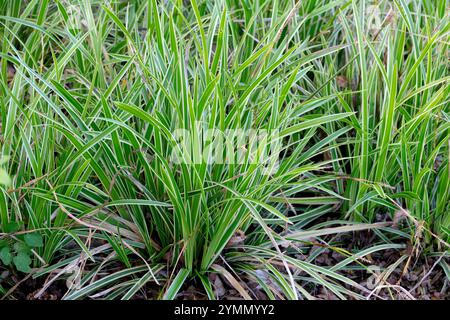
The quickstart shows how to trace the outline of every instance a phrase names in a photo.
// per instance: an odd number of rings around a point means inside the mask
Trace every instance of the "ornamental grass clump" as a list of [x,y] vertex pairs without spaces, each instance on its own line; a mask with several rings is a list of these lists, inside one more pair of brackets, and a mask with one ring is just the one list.
[[[0,162],[0,270],[8,271],[0,281],[0,295],[15,297],[13,279],[29,276],[41,284],[31,295],[38,299],[56,287],[63,287],[61,299],[174,299],[195,294],[211,299],[234,296],[246,299],[332,299],[401,298],[402,291],[385,289],[386,281],[395,269],[405,273],[423,256],[435,260],[445,286],[450,275],[447,261],[450,220],[450,126],[448,38],[450,24],[446,1],[384,1],[371,5],[363,1],[192,1],[32,1],[5,1],[0,6],[0,151],[4,157]],[[383,265],[376,287],[367,284],[377,265]],[[392,263],[385,253],[397,257]]]

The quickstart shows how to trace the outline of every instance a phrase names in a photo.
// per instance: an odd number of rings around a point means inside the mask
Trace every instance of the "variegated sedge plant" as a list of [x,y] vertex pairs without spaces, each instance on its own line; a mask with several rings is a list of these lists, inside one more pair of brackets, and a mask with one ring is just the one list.
[[[175,299],[188,284],[195,284],[209,299],[217,298],[210,274],[218,274],[245,299],[257,298],[247,283],[257,283],[269,299],[314,299],[320,287],[342,299],[365,299],[370,291],[341,272],[348,269],[367,269],[367,261],[359,258],[384,249],[401,250],[409,237],[418,242],[416,226],[422,225],[428,254],[448,250],[449,222],[449,118],[448,45],[449,23],[445,1],[380,1],[376,8],[380,24],[372,24],[366,1],[281,1],[277,0],[165,1],[5,1],[0,6],[1,64],[0,129],[1,153],[10,159],[2,163],[0,194],[0,237],[6,241],[11,258],[18,257],[12,242],[28,244],[26,269],[7,266],[9,272],[29,272],[34,277],[48,280],[35,297],[41,296],[56,280],[67,279],[68,288],[63,299],[130,299],[136,297]],[[267,174],[263,165],[246,157],[241,163],[171,162],[171,155],[179,146],[173,133],[180,128],[198,138],[203,130],[214,129],[224,132],[230,129],[277,131],[281,145],[277,170]],[[348,251],[342,249],[335,234],[371,229],[378,235],[370,247]],[[344,258],[335,266],[320,266],[315,259],[325,250],[334,250]],[[393,228],[390,222],[375,222],[379,212],[392,218],[401,211],[407,222],[403,229]],[[6,297],[14,296],[7,278],[0,281],[0,292]],[[193,139],[189,146],[194,153],[205,147],[201,139]],[[149,287],[156,289],[157,295],[149,296]],[[6,229],[17,222],[17,229]]]

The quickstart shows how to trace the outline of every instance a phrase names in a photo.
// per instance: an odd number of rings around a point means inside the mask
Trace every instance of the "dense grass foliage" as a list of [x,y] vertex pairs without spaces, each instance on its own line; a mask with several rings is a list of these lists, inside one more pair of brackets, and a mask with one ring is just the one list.
[[[255,299],[248,283],[256,283],[269,299],[313,299],[321,288],[341,299],[363,299],[376,294],[347,275],[349,270],[371,272],[369,254],[384,250],[402,250],[408,241],[416,253],[447,256],[450,236],[450,203],[449,2],[444,0],[338,1],[251,1],[153,0],[143,1],[7,0],[0,3],[0,248],[0,270],[9,270],[0,283],[0,295],[14,296],[13,277],[46,279],[36,297],[62,278],[68,281],[65,299],[97,298],[124,299],[139,297],[173,299],[191,284],[213,300],[218,290],[212,275],[219,275],[245,299]],[[266,153],[264,146],[250,151],[249,140],[238,145],[243,155],[240,162],[187,161],[201,154],[212,140],[202,134],[210,128],[227,135],[227,130],[259,130],[278,134],[279,153]],[[339,234],[367,230],[373,235],[370,245],[346,248]],[[322,265],[315,260],[326,249],[343,257],[337,265]],[[175,132],[181,128],[193,138],[182,152]],[[439,267],[450,277],[450,269],[443,258]],[[173,161],[172,155],[178,151],[182,161]],[[386,279],[395,266],[383,269]]]

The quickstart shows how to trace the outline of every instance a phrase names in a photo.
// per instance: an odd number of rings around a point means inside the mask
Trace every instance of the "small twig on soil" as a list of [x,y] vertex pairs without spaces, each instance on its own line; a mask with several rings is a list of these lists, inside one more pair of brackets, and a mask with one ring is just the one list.
[[410,293],[414,292],[423,282],[428,277],[429,277],[432,272],[437,265],[445,255],[445,251],[435,262],[431,268],[429,270],[415,286],[409,290]]
[[369,300],[372,295],[377,291],[384,288],[393,288],[398,290],[402,292],[412,300],[416,300],[406,289],[398,285],[394,285],[388,284],[386,285],[380,285],[373,289],[367,297],[366,299]]
[[0,298],[0,300],[4,300],[11,294],[24,282],[34,274],[31,272],[21,280],[14,285],[7,293]]

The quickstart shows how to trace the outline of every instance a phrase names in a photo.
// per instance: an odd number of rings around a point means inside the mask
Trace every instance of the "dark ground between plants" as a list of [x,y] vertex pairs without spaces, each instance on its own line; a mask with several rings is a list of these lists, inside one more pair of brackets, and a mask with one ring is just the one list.
[[[414,249],[410,241],[400,242],[406,248],[399,250],[390,249],[373,253],[365,256],[361,262],[384,269],[391,269],[388,275],[382,274],[376,269],[359,268],[355,270],[347,270],[339,273],[358,283],[369,291],[373,299],[400,300],[450,300],[450,292],[449,283],[444,272],[437,262],[449,263],[450,259],[442,255],[435,257],[427,257],[421,252]],[[66,281],[57,280],[42,293],[40,292],[46,282],[45,278],[32,279],[31,277],[24,278],[17,274],[11,277],[18,284],[14,288],[10,288],[9,295],[15,299],[32,300],[61,300],[69,287]],[[349,252],[360,251],[371,247],[377,235],[372,231],[362,231],[344,234],[325,240],[329,243],[334,243]],[[232,300],[242,300],[243,298],[225,277],[213,273],[209,275],[217,299]],[[318,265],[331,268],[346,258],[342,255],[331,249],[322,250],[323,246],[313,246],[306,255],[296,255],[297,259],[304,259],[319,247],[322,251],[313,261]],[[187,281],[177,294],[177,300],[208,300],[208,296],[204,292],[202,285],[196,281]],[[253,298],[267,301],[268,297],[257,283],[246,278],[238,275],[239,283],[251,293]],[[160,290],[156,285],[143,287],[133,298],[133,300],[150,300],[159,298]],[[327,300],[340,300],[337,296],[322,286],[320,289],[310,288],[309,293],[318,299]],[[374,289],[380,285],[384,286],[378,290]],[[389,219],[384,215],[383,220]],[[277,284],[271,283],[276,288]],[[277,298],[283,299],[281,295]],[[90,270],[87,266],[86,271]]]
[[[137,0],[133,1],[67,0],[0,0],[0,299],[245,299],[449,299],[450,259],[450,13],[448,0],[395,0],[391,1],[335,0],[248,0]],[[268,151],[269,142],[257,149],[228,133],[236,129],[248,133],[255,130],[278,134],[280,152]],[[202,152],[212,144],[202,133],[216,128],[213,139],[223,136],[245,156],[237,161],[219,148],[214,162]],[[191,137],[181,148],[176,133],[180,128]],[[278,160],[277,171],[265,172],[273,160]],[[182,161],[174,162],[174,152]]]
[[[440,258],[419,257],[412,259],[411,266],[407,272],[403,271],[407,262],[402,262],[392,273],[387,280],[379,280],[387,286],[375,294],[372,298],[385,299],[408,300],[414,299],[427,300],[450,300],[450,293],[444,272],[434,264]],[[11,278],[21,284],[10,293],[10,297],[21,300],[60,300],[64,295],[67,289],[66,282],[60,280],[51,285],[41,296],[34,297],[41,290],[44,283],[44,279],[28,279],[24,280],[17,276]],[[214,273],[209,277],[214,286],[214,291],[218,299],[233,300],[243,300],[242,296],[230,285],[226,279]],[[177,300],[209,300],[203,290],[200,283],[187,283],[181,288]],[[403,255],[408,253],[389,250],[381,253],[376,253],[367,258],[375,265],[386,267],[392,265]],[[373,289],[378,279],[364,270],[343,272],[343,274],[366,287],[368,281],[372,284],[368,287]],[[324,252],[316,260],[320,266],[332,266],[341,261],[343,257],[335,255],[331,252]],[[267,296],[255,282],[246,282],[245,277],[241,282],[257,299],[268,300]],[[157,299],[159,292],[158,288],[144,287],[141,292],[132,299],[140,300]],[[322,300],[339,300],[336,296],[323,287],[320,291],[311,290],[311,294]],[[449,258],[442,258],[446,263],[450,262]],[[401,291],[399,287],[407,290],[407,292]]]

